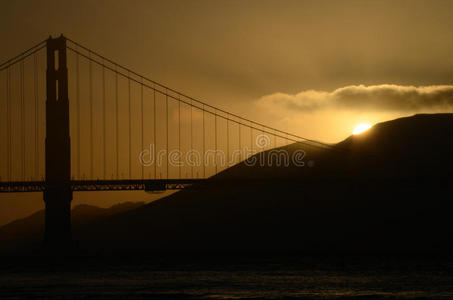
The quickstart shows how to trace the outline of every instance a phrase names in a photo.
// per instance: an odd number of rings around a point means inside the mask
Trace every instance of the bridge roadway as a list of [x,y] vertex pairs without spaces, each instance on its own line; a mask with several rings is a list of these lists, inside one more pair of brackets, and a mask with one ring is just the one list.
[[[201,183],[207,181],[207,179],[161,179],[139,180],[132,180],[78,180],[70,181],[69,185],[70,185],[72,191],[110,191],[133,190],[157,191],[168,190],[176,190],[183,189],[196,183]],[[22,181],[20,182],[0,182],[0,193],[5,192],[42,192],[47,189],[52,188],[52,184],[42,181]]]
[[[416,189],[419,185],[427,185],[435,187],[441,187],[450,186],[452,183],[450,178],[440,176],[435,178],[429,177],[393,177],[388,177],[353,178],[345,177],[317,178],[250,178],[246,179],[236,178],[221,178],[213,177],[205,179],[163,179],[99,180],[76,180],[70,181],[69,185],[74,192],[85,191],[125,191],[142,190],[151,192],[155,191],[174,190],[184,189],[189,187],[198,188],[220,187],[227,188],[231,188],[231,186],[246,186],[254,188],[270,187],[271,186],[285,188],[290,187],[298,189],[304,189],[316,186],[320,188],[327,186],[347,186],[360,189],[366,186],[373,185],[377,187],[386,186],[412,188]],[[52,188],[52,184],[47,183],[44,181],[23,181],[21,182],[0,182],[0,193],[15,192],[41,192]]]

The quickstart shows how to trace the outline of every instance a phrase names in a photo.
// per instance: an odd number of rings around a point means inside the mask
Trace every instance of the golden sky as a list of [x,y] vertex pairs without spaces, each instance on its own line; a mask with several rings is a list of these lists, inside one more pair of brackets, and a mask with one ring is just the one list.
[[51,35],[56,36],[61,33],[161,83],[229,111],[302,136],[329,142],[337,142],[347,137],[358,123],[374,123],[420,112],[440,112],[451,111],[453,100],[453,58],[452,19],[453,1],[262,1],[197,1],[79,0],[75,1],[55,0],[42,1],[0,0],[0,62],[7,59]]
[[0,28],[2,40],[9,43],[0,49],[0,61],[10,57],[51,34],[56,35],[62,33],[135,70],[169,86],[231,111],[304,136],[332,142],[344,139],[358,122],[375,122],[423,111],[446,111],[446,107],[424,107],[422,102],[416,109],[393,109],[388,106],[380,108],[378,99],[369,106],[342,106],[341,101],[335,105],[309,111],[288,108],[286,101],[268,101],[264,106],[262,99],[277,94],[298,98],[300,106],[304,106],[305,98],[299,96],[311,89],[319,93],[332,93],[338,89],[355,85],[376,86],[385,84],[420,87],[434,85],[451,85],[453,76],[453,42],[451,38],[453,2],[447,1],[116,1],[18,1],[2,1]]

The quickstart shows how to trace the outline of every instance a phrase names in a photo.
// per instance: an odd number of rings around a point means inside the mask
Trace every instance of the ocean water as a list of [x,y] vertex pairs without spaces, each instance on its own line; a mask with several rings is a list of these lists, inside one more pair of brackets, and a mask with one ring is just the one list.
[[123,258],[110,257],[94,258],[90,257],[63,262],[33,260],[4,262],[0,272],[0,299],[193,299],[453,299],[453,263],[449,258],[354,257],[341,258],[323,257],[279,257],[255,258],[233,257],[184,259],[178,258],[129,257]]

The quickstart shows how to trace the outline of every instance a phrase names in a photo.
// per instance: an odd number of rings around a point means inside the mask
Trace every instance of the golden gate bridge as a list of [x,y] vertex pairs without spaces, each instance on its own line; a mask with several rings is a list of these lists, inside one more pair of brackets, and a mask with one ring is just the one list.
[[137,73],[62,35],[60,37],[47,39],[0,65],[1,146],[0,151],[0,192],[42,192],[46,207],[46,241],[48,245],[60,246],[70,244],[70,204],[73,191],[148,190],[180,189],[212,179],[214,175],[260,152],[294,143],[300,143],[311,147],[332,148],[332,146],[279,130],[226,111],[184,94]]

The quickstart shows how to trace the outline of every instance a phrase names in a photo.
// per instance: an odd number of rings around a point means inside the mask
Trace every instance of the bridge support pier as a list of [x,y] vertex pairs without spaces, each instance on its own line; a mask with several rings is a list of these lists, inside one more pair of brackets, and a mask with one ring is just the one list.
[[62,36],[54,39],[50,37],[47,41],[47,62],[46,85],[47,98],[46,101],[46,137],[45,146],[46,188],[43,195],[45,203],[45,239],[44,241],[46,249],[57,254],[65,254],[61,252],[72,247],[71,221],[71,207],[72,193],[70,183],[71,170],[70,165],[69,109],[68,88],[68,78],[66,48],[66,39]]
[[52,251],[69,250],[72,246],[71,221],[71,209],[72,191],[63,186],[52,187],[44,192],[45,210],[45,244],[46,250]]

